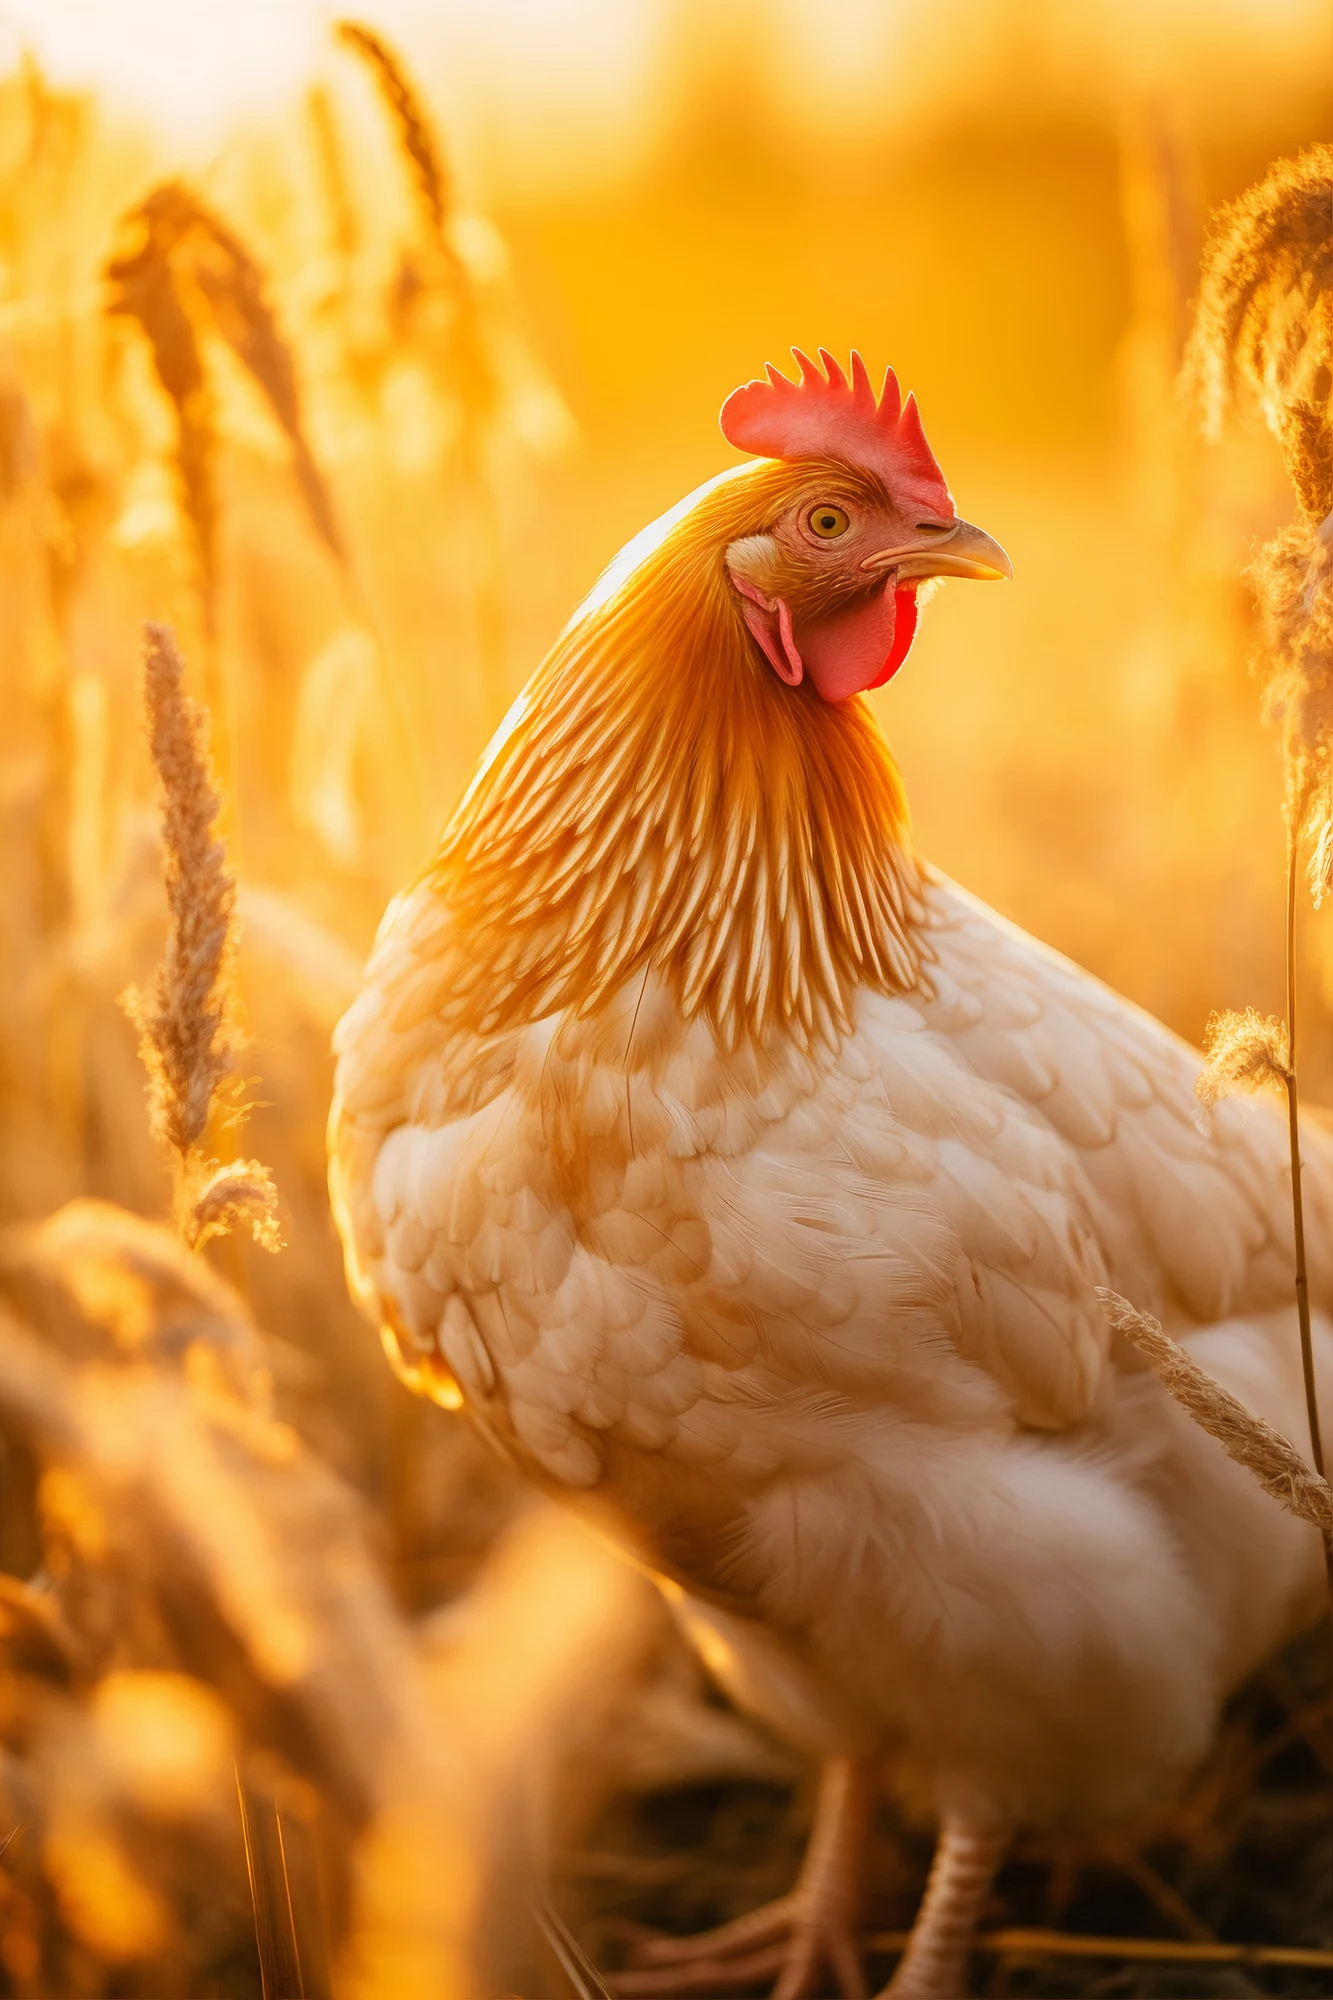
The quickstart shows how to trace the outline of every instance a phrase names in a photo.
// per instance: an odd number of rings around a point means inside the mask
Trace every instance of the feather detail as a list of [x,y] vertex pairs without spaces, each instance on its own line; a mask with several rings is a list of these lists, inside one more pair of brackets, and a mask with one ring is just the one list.
[[[564,1008],[589,1015],[651,962],[690,1017],[703,1014],[729,1048],[789,1026],[801,1046],[842,1035],[859,982],[897,992],[917,983],[920,888],[897,771],[871,711],[859,700],[832,707],[807,690],[779,688],[761,668],[725,572],[724,552],[739,532],[765,525],[788,503],[793,468],[768,463],[714,484],[614,591],[571,625],[511,711],[443,838],[425,885],[451,912],[429,951],[443,1030],[498,1032]],[[856,370],[847,393],[863,400],[868,391]]]

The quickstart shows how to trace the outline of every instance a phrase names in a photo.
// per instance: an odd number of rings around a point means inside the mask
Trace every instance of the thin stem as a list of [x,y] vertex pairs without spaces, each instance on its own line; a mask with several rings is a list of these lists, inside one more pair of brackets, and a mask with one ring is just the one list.
[[[1296,915],[1298,864],[1298,845],[1294,825],[1288,834],[1286,881],[1286,965],[1287,1095],[1295,1262],[1295,1282],[1305,1395],[1313,1465],[1322,1477],[1324,1466],[1313,1357],[1304,1228],[1297,1069]],[[1330,1628],[1333,1634],[1333,1540],[1325,1536],[1324,1551],[1329,1600]]]
[[1295,837],[1289,837],[1287,854],[1286,965],[1287,1094],[1296,1275],[1295,1279],[1305,1393],[1313,1465],[1318,1474],[1325,1474],[1314,1370],[1303,1213],[1302,1173],[1299,1136],[1297,1067],[1296,920],[1298,858]]
[[238,1763],[235,1771],[244,1851],[253,1912],[263,2000],[300,2000],[306,1993],[282,1835],[281,1818],[276,1803],[257,1797],[246,1783]]

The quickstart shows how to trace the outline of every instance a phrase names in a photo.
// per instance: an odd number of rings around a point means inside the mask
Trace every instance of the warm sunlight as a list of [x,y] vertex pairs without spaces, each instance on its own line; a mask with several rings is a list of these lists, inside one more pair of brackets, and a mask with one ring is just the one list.
[[1333,179],[1328,0],[0,0],[0,2000],[705,2000],[708,1994],[886,2000],[1299,2000],[1333,1988],[1329,1638],[1333,1392]]
[[[148,117],[180,149],[197,152],[217,145],[229,121],[275,114],[313,75],[328,69],[328,28],[342,10],[330,0],[87,0],[0,0],[0,50],[30,48],[57,81],[95,86],[126,112]],[[386,0],[375,16],[421,64],[455,94],[478,90],[503,123],[530,117],[535,103],[562,127],[561,100],[571,100],[618,125],[627,91],[641,104],[645,68],[652,62],[667,10],[660,0]]]
[[317,0],[224,0],[105,0],[0,0],[0,30],[11,49],[28,47],[56,81],[102,89],[122,111],[148,115],[180,141],[202,133],[215,143],[229,117],[250,116],[275,109],[298,88],[319,60],[321,31],[330,11]]

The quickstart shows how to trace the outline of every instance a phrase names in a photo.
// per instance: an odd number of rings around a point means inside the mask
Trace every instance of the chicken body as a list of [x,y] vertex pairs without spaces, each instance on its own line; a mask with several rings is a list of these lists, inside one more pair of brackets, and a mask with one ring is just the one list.
[[[1206,1748],[1221,1697],[1319,1609],[1319,1544],[1169,1403],[1153,1377],[1114,1366],[1093,1286],[1106,1281],[1165,1316],[1205,1365],[1258,1413],[1299,1439],[1304,1425],[1298,1341],[1289,1311],[1283,1131],[1264,1105],[1220,1106],[1206,1137],[1191,1117],[1197,1059],[1152,1022],[941,883],[925,895],[934,961],[931,996],[859,995],[857,1031],[822,1058],[790,1047],[758,1074],[680,1014],[651,976],[593,1019],[547,1019],[519,1035],[511,1069],[467,1116],[402,1121],[383,1138],[374,1167],[375,1283],[424,1382],[456,1380],[470,1412],[538,1481],[610,1512],[629,1550],[663,1580],[713,1669],[782,1732],[822,1754],[891,1747],[916,1800],[935,1814],[981,1803],[1013,1824],[1130,1819],[1158,1802]],[[390,991],[411,989],[414,953],[379,961]],[[408,902],[390,939],[421,915]]]
[[[352,1281],[412,1386],[457,1404],[536,1480],[593,1512],[659,1581],[711,1667],[743,1703],[825,1758],[888,1758],[905,1799],[946,1824],[992,1827],[1129,1822],[1162,1801],[1207,1747],[1224,1694],[1319,1609],[1319,1538],[1286,1515],[1111,1342],[1094,1290],[1108,1283],[1161,1318],[1236,1395],[1298,1441],[1304,1436],[1282,1124],[1265,1103],[1222,1104],[1204,1131],[1193,1115],[1198,1057],[1164,1029],[915,861],[888,749],[863,704],[788,679],[821,615],[835,628],[847,609],[783,596],[774,515],[832,490],[852,510],[845,465],[764,463],[704,490],[630,553],[572,625],[506,723],[428,872],[389,912],[360,998],[341,1027],[332,1184]],[[1322,1253],[1333,1222],[1333,1157],[1307,1133],[1310,1233]],[[1328,1259],[1318,1254],[1314,1299],[1333,1306]],[[1320,1317],[1317,1334],[1328,1394],[1333,1335]]]

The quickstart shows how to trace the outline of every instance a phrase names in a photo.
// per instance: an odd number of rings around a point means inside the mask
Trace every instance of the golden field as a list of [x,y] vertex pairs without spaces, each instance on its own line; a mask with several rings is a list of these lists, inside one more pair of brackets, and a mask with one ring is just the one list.
[[[953,1],[916,20],[885,0],[826,29],[780,2],[646,7],[637,39],[575,20],[566,47],[548,27],[511,78],[501,34],[460,68],[410,10],[366,9],[420,93],[417,144],[364,49],[325,35],[317,70],[285,105],[229,106],[208,148],[185,148],[111,77],[60,83],[29,53],[0,82],[0,1557],[0,1991],[22,1996],[354,1994],[380,2000],[484,1990],[580,1991],[543,1932],[545,1895],[600,1953],[632,1919],[696,1921],[747,1906],[790,1857],[805,1805],[799,1770],[709,1693],[636,1580],[524,1497],[452,1416],[411,1402],[346,1297],[323,1181],[330,1039],[388,898],[423,861],[492,730],[586,588],[625,540],[731,457],[715,422],[724,395],[793,345],[860,350],[912,387],[961,510],[1005,543],[1018,578],[1007,591],[942,591],[904,674],[875,698],[904,772],[923,852],[970,888],[1197,1040],[1214,1008],[1278,1004],[1282,972],[1281,767],[1258,718],[1247,563],[1292,507],[1276,447],[1252,410],[1210,444],[1176,386],[1208,211],[1323,134],[1333,35],[1318,6]],[[212,727],[242,931],[237,965],[250,1122],[215,1145],[257,1154],[277,1182],[284,1247],[275,1257],[229,1240],[190,1260],[165,1230],[171,1182],[150,1131],[126,988],[150,980],[165,930],[156,782],[143,736],[140,625],[173,625]],[[1227,1751],[1185,1813],[1130,1854],[1024,1857],[1010,1889],[1012,1923],[1064,1917],[1205,1943],[1213,1931],[1315,1945],[1305,1889],[1331,1862],[1326,1812],[1294,1807],[1260,1859],[1252,1806],[1270,1738],[1308,1758],[1325,1708],[1299,1660],[1241,1704]],[[1086,1992],[1317,1992],[1326,1973],[1210,1965],[1133,1964]],[[1309,919],[1303,1083],[1333,1102],[1333,918]],[[886,1822],[887,1930],[910,1910],[922,1853]],[[996,1960],[994,1992],[1068,1994],[1070,1970]]]

